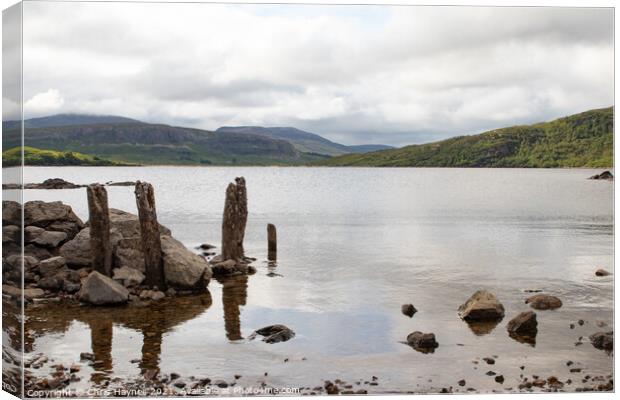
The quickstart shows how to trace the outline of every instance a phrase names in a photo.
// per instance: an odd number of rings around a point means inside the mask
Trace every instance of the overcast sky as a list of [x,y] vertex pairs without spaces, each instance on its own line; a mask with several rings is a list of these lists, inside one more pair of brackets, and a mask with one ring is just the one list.
[[[611,9],[340,6],[85,3],[24,3],[24,93],[26,118],[66,112],[121,115],[147,121],[210,129],[230,125],[295,126],[346,144],[377,143],[400,145],[424,142],[516,124],[537,122],[613,104],[613,13]],[[4,98],[5,111],[11,112],[11,103]]]

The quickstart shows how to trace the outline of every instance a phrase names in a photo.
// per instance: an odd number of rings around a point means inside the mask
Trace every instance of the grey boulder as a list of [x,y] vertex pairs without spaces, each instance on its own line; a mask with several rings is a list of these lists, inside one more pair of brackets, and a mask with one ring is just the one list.
[[63,232],[48,231],[44,231],[33,240],[32,243],[44,247],[50,248],[54,248],[67,239],[67,234]]
[[199,283],[210,278],[212,274],[211,269],[205,259],[195,254],[189,250],[179,241],[169,236],[161,236],[165,280],[167,285],[180,289],[193,289],[198,287]]
[[80,301],[96,305],[114,305],[126,303],[129,297],[129,293],[126,288],[114,280],[95,271],[92,271],[84,281],[79,295]]

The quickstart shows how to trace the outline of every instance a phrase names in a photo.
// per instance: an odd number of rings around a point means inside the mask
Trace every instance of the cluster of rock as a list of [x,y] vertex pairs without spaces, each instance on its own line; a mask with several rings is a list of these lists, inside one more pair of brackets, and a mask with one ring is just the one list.
[[[494,294],[485,290],[479,290],[457,309],[460,317],[471,325],[490,323],[494,326],[506,316],[504,307]],[[508,322],[506,328],[510,337],[520,342],[535,345],[538,329],[537,314],[533,311],[526,311],[518,314]],[[416,331],[408,334],[406,343],[418,351],[426,353],[433,352],[438,345],[434,334]],[[524,304],[529,304],[531,308],[538,310],[553,310],[562,307],[562,301],[557,297],[546,294],[536,294],[526,299]],[[590,336],[590,341],[595,348],[609,351],[613,350],[613,331],[608,332],[598,332]],[[410,317],[417,311],[412,304],[404,304],[401,308],[402,313]]]
[[[61,178],[50,178],[40,183],[28,183],[23,185],[23,189],[38,189],[49,190],[72,189],[83,188],[88,186],[86,185],[76,184],[65,180]],[[105,186],[134,186],[135,182],[131,181],[115,182],[109,181],[111,182],[106,182]],[[3,190],[15,190],[22,189],[22,184],[3,184],[2,187]]]
[[[72,211],[71,207],[60,202],[31,201],[24,204],[24,267],[25,295],[27,299],[45,296],[45,291],[55,293],[74,294],[81,300],[95,305],[125,303],[134,295],[144,298],[144,290],[150,290],[150,299],[159,299],[163,293],[154,288],[139,287],[144,280],[145,263],[141,240],[138,216],[121,210],[110,209],[110,240],[112,245],[113,273],[111,277],[92,271],[90,228]],[[204,290],[212,276],[211,267],[205,259],[189,250],[181,243],[172,237],[169,229],[160,225],[163,264],[165,279],[169,292]],[[20,255],[21,229],[21,208],[18,202],[3,201],[3,292],[21,296],[20,286],[22,259]]]

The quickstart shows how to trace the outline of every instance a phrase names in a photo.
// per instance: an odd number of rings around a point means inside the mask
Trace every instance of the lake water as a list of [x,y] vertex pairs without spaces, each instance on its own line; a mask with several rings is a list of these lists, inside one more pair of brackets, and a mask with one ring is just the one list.
[[[256,257],[256,275],[209,284],[210,298],[199,301],[184,299],[142,316],[146,323],[133,323],[117,309],[109,314],[110,327],[97,328],[106,314],[81,310],[54,310],[52,305],[32,310],[30,316],[42,325],[30,342],[32,354],[42,352],[67,365],[79,361],[79,352],[91,352],[91,331],[108,331],[111,342],[102,368],[109,376],[128,378],[139,375],[141,365],[157,365],[163,372],[231,381],[237,373],[239,386],[320,387],[325,379],[358,382],[371,393],[436,392],[449,385],[463,392],[469,386],[481,392],[516,390],[521,374],[581,381],[582,375],[612,374],[614,357],[589,345],[574,346],[579,337],[610,328],[599,328],[595,322],[613,323],[613,276],[595,277],[597,267],[613,271],[613,182],[588,180],[595,170],[484,169],[140,167],[68,167],[60,168],[26,168],[24,182],[39,182],[55,176],[80,184],[141,179],[154,184],[159,221],[189,248],[205,242],[219,245],[225,186],[237,176],[246,177],[250,210],[245,245],[247,256]],[[563,307],[554,311],[538,311],[538,334],[535,347],[509,338],[505,324],[519,312],[528,310],[526,289],[539,289],[563,299]],[[506,308],[506,319],[482,332],[475,332],[457,316],[457,307],[479,288],[494,292]],[[27,190],[26,200],[60,200],[71,205],[79,216],[87,220],[86,189],[52,191]],[[275,323],[286,324],[298,334],[286,343],[271,344],[244,339],[255,329]],[[435,333],[439,346],[433,354],[423,354],[401,343],[414,330]],[[136,213],[133,187],[108,187],[110,206]],[[266,223],[276,224],[278,232],[278,266],[267,265]],[[97,376],[93,368],[85,366],[80,373],[86,378],[71,387],[83,388]],[[412,319],[401,314],[400,306],[412,302],[419,311]],[[155,355],[146,344],[148,360],[144,360],[143,332],[145,339],[155,337]],[[496,365],[474,364],[477,358],[497,356]],[[506,377],[501,385],[485,374],[489,369]],[[584,368],[582,374],[569,373],[568,359]],[[52,314],[59,318],[55,326],[44,322]],[[365,385],[374,376],[378,377],[378,386]],[[468,383],[461,389],[456,383],[463,377]],[[587,322],[569,329],[580,318]]]

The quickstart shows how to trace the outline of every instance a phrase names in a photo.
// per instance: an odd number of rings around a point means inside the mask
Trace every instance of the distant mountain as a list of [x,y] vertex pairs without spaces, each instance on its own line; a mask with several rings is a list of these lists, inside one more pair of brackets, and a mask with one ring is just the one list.
[[351,153],[361,153],[392,148],[391,146],[370,144],[366,145],[348,146],[333,142],[316,134],[290,127],[270,127],[248,126],[238,126],[236,127],[222,127],[217,129],[216,132],[229,133],[241,133],[259,135],[277,139],[282,139],[291,142],[299,151],[307,153],[321,154],[331,156],[341,155]]
[[[111,124],[134,123],[141,122],[136,120],[128,118],[116,116],[102,115],[72,114],[58,114],[55,115],[37,118],[26,119],[24,122],[24,128],[39,128],[48,127],[69,126],[95,124]],[[19,128],[20,124],[20,121],[3,121],[3,130],[7,130]]]
[[472,136],[461,136],[437,142],[363,154],[353,154],[336,157],[319,162],[320,165],[337,166],[430,167],[533,167],[546,168],[569,167],[613,167],[613,132],[614,120],[613,107],[593,110],[547,122],[499,129]]
[[[63,126],[51,126],[32,128],[26,128],[25,145],[40,149],[64,152],[77,152],[116,162],[143,164],[169,164],[266,165],[281,165],[302,164],[325,158],[318,155],[306,154],[299,151],[288,141],[257,135],[237,133],[225,133],[157,124],[149,124],[126,119],[115,120],[121,122],[107,123],[103,122],[107,117],[91,119],[87,116],[89,124],[76,125],[78,118],[72,118],[64,120],[75,124]],[[7,150],[21,145],[21,133],[18,128],[3,131],[3,147]],[[47,120],[48,124],[61,120],[55,116]],[[26,121],[27,127],[33,121]],[[46,122],[36,121],[39,125]]]

